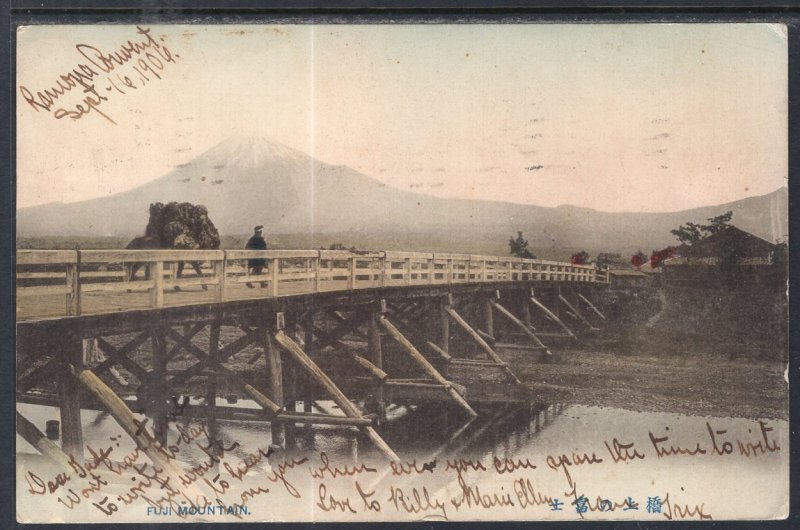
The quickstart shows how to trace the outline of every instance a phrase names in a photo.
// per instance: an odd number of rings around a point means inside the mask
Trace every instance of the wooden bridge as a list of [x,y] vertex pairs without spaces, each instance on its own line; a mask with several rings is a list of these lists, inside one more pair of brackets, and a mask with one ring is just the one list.
[[[18,250],[16,259],[17,401],[53,405],[61,410],[62,448],[50,443],[36,426],[18,414],[18,433],[63,466],[67,454],[83,455],[81,408],[108,411],[157,464],[169,465],[154,447],[165,442],[170,423],[177,415],[203,418],[214,430],[219,419],[240,419],[269,422],[273,444],[293,447],[297,425],[330,425],[361,429],[390,460],[399,457],[379,435],[387,405],[439,401],[472,417],[487,403],[531,402],[536,399],[537,389],[523,385],[502,354],[507,350],[530,352],[530,363],[543,362],[552,354],[547,345],[557,340],[576,340],[581,333],[595,331],[605,317],[592,301],[595,291],[608,283],[608,272],[591,266],[541,260],[439,253],[316,251],[252,251]],[[263,273],[254,276],[248,269],[248,260],[264,259]],[[251,399],[259,408],[231,407],[240,397]],[[177,277],[178,262],[202,264]],[[322,410],[321,400],[333,400],[338,410]],[[140,277],[129,277],[134,264],[142,265]],[[202,395],[198,404],[176,397]],[[149,423],[138,420],[137,412],[147,416]]]

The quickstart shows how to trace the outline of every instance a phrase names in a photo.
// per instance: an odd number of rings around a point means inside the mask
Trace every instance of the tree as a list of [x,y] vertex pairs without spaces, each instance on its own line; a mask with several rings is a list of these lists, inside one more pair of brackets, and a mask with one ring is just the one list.
[[676,236],[679,242],[684,245],[689,246],[703,238],[703,234],[704,226],[695,223],[689,222],[684,225],[682,225],[677,229],[671,230],[671,233]]
[[727,228],[731,220],[733,215],[732,211],[728,211],[721,215],[706,219],[711,223],[703,228],[711,235],[717,234]]
[[589,259],[589,254],[585,250],[581,250],[581,251],[572,255],[570,259],[571,264],[578,265],[583,265],[588,263]]
[[647,257],[640,248],[631,258],[631,265],[637,268],[642,266],[647,260]]
[[[688,258],[691,256],[691,247],[697,242],[708,237],[722,232],[728,227],[733,215],[733,211],[728,211],[720,215],[706,219],[710,224],[704,225],[688,222],[684,225],[679,226],[678,229],[671,230],[671,232],[685,248],[682,254]],[[738,256],[734,253],[729,256],[720,256],[721,262],[725,261],[729,265],[733,262],[738,260]]]
[[528,245],[528,241],[523,236],[522,232],[518,230],[518,234],[516,239],[512,237],[509,240],[510,254],[515,257],[531,259],[535,259],[535,256],[527,249]]
[[688,222],[671,231],[682,244],[691,247],[691,245],[704,238],[721,232],[728,227],[733,215],[733,211],[728,211],[723,214],[707,219],[710,224],[704,225]]

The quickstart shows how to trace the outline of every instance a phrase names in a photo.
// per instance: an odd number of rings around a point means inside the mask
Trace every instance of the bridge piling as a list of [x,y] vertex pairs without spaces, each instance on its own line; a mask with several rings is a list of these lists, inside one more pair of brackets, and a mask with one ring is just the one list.
[[[275,403],[283,410],[285,403],[283,389],[283,375],[281,355],[281,351],[273,345],[269,329],[266,325],[261,328],[263,335],[263,347],[266,360],[267,375],[269,386],[269,391]],[[286,440],[285,425],[279,422],[271,423],[270,429],[271,431],[272,444],[286,449]]]
[[483,302],[484,321],[485,333],[492,337],[495,337],[494,328],[493,309],[491,297],[487,297]]
[[219,361],[219,350],[221,327],[219,314],[211,325],[209,332],[209,366],[206,371],[207,375],[207,390],[205,396],[205,401],[207,409],[207,419],[210,436],[212,440],[216,440],[220,437],[218,420],[217,405],[217,375],[221,368]]
[[[381,337],[378,322],[379,317],[375,311],[370,311],[368,326],[368,348],[370,360],[375,367],[381,370],[383,369],[383,354]],[[380,380],[376,388],[376,394],[375,398],[378,404],[380,421],[385,423],[386,417],[385,386],[385,380]]]
[[147,390],[149,395],[144,396],[145,408],[148,415],[151,419],[156,438],[162,445],[166,443],[168,428],[168,420],[166,406],[167,397],[166,380],[167,376],[166,371],[167,364],[165,332],[162,325],[156,322],[150,326],[151,341],[152,369],[148,376]]
[[[445,353],[449,353],[450,349],[450,323],[449,316],[447,313],[447,308],[451,303],[448,301],[439,305],[440,338],[439,346]],[[452,295],[448,295],[448,299],[452,299]]]
[[83,459],[83,435],[81,417],[80,388],[70,373],[68,366],[73,363],[79,364],[82,360],[83,349],[81,340],[68,335],[62,346],[61,356],[61,368],[58,380],[59,404],[62,441],[62,449],[65,453],[74,455],[79,461]]
[[522,316],[522,321],[530,330],[535,332],[537,330],[532,326],[532,321],[530,309],[530,304],[524,292],[522,294],[521,308]]
[[[304,338],[303,342],[305,350],[312,360],[315,358],[315,350],[313,346],[314,314],[313,308],[308,311],[305,320]],[[312,413],[312,404],[314,400],[313,385],[313,379],[307,375],[304,379],[302,399],[303,399],[303,411],[306,413]],[[311,427],[310,422],[307,427]]]
[[[294,362],[283,363],[283,368],[284,380],[283,384],[285,409],[290,413],[298,412],[297,405],[298,396],[297,393],[298,371]],[[297,447],[297,443],[295,423],[287,423],[285,427],[286,434],[286,448],[294,451]],[[286,335],[294,341],[297,337],[297,331],[296,324],[291,315],[287,314],[284,319]]]

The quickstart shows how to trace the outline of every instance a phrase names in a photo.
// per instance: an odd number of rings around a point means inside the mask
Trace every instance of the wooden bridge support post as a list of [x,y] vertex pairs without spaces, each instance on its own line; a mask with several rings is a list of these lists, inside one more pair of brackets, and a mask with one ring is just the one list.
[[220,321],[216,320],[210,327],[209,338],[209,356],[211,361],[210,372],[207,381],[207,391],[205,397],[206,406],[208,407],[208,422],[209,434],[212,440],[219,439],[219,425],[217,421],[217,407],[216,403],[217,395],[217,379],[216,375],[220,368],[218,361],[218,357],[220,333]]
[[[313,314],[313,310],[309,310],[305,324],[304,343],[304,348],[307,353],[312,359],[314,358],[313,343],[314,318]],[[303,382],[303,393],[302,397],[303,401],[303,411],[306,413],[312,413],[312,404],[314,399],[313,390],[313,378],[306,376]],[[310,422],[307,427],[311,427]]]
[[523,323],[532,330],[534,330],[532,325],[532,321],[529,302],[523,292],[522,305],[521,303],[522,321]]
[[[283,383],[284,393],[284,408],[291,413],[297,411],[297,383],[298,375],[294,363],[283,365],[283,373],[284,379]],[[297,446],[295,423],[288,423],[285,427],[286,445],[287,449],[295,450]],[[285,322],[285,327],[293,341],[296,339],[297,331],[295,322],[290,317],[286,317]]]
[[489,336],[493,337],[495,336],[494,331],[493,306],[493,301],[491,297],[487,297],[484,301],[483,305],[484,319],[484,323],[485,331]]
[[152,370],[150,374],[150,380],[147,386],[150,395],[143,397],[146,404],[146,411],[152,418],[153,429],[157,440],[163,445],[166,443],[168,430],[166,381],[167,355],[164,329],[161,324],[156,323],[151,325]]
[[451,302],[452,296],[448,295],[446,301],[440,305],[440,326],[441,332],[439,345],[445,353],[449,353],[450,333],[450,323],[449,316],[447,312]]
[[71,336],[63,343],[61,355],[62,368],[58,382],[58,389],[60,396],[60,416],[62,440],[62,449],[65,453],[74,455],[77,460],[83,460],[83,444],[79,387],[67,368],[71,364],[80,364],[82,360],[83,350],[82,340]]
[[[284,404],[283,385],[283,374],[280,350],[272,345],[272,338],[268,329],[265,325],[262,329],[263,335],[263,345],[267,368],[268,372],[269,390],[273,400],[282,408]],[[273,422],[270,427],[272,439],[272,444],[285,448],[286,444],[285,425],[283,422]]]
[[[378,317],[374,311],[370,313],[369,321],[368,340],[369,359],[373,365],[379,369],[383,370],[383,358],[381,337],[377,319]],[[384,382],[380,381],[377,386],[375,398],[378,403],[380,419],[383,423],[386,419],[386,408],[384,388]]]
[[557,317],[561,317],[560,310],[560,304],[559,302],[561,298],[561,287],[553,287],[553,312]]

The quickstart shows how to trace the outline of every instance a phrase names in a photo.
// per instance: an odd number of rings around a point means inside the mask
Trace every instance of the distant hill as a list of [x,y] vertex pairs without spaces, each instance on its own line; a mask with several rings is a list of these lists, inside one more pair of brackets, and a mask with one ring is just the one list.
[[204,205],[222,234],[237,235],[249,233],[254,224],[264,224],[267,237],[271,234],[298,234],[298,246],[312,246],[335,237],[347,246],[357,244],[414,250],[448,250],[453,251],[507,253],[507,238],[520,230],[541,255],[567,249],[626,252],[640,248],[647,251],[675,243],[669,231],[685,221],[699,222],[728,210],[734,210],[733,225],[771,241],[788,231],[788,193],[785,187],[765,196],[753,197],[722,205],[669,213],[610,213],[570,206],[552,208],[490,201],[440,198],[396,189],[349,168],[320,162],[301,152],[264,139],[235,137],[223,142],[193,160],[144,185],[112,196],[73,203],[53,203],[21,209],[17,212],[17,237],[49,236],[128,237],[144,233],[150,202],[185,201]]

